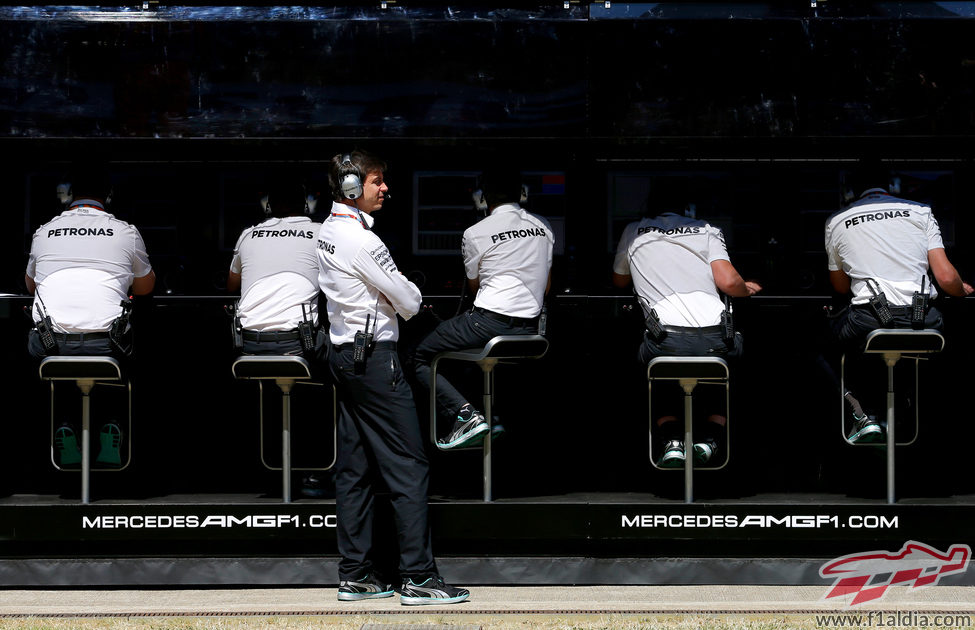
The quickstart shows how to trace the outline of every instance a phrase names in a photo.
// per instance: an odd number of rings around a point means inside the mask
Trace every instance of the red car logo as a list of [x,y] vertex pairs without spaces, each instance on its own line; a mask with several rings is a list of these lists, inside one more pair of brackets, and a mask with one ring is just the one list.
[[909,540],[899,552],[876,551],[851,554],[829,561],[820,568],[820,576],[826,579],[834,579],[833,586],[823,599],[854,595],[851,606],[878,599],[884,595],[888,587],[895,585],[910,585],[913,589],[934,585],[944,576],[965,572],[972,552],[968,545],[953,545],[944,553],[922,543]]

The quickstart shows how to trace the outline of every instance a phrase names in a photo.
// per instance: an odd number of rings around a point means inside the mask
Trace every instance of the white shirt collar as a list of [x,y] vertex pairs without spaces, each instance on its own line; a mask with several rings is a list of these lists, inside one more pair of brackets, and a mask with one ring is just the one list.
[[860,198],[864,198],[869,195],[876,194],[880,194],[889,195],[888,191],[882,188],[871,188],[866,190],[861,194]]
[[359,219],[364,228],[372,230],[375,220],[370,214],[362,212],[357,207],[333,201],[333,204],[331,212],[332,214],[347,215],[352,215]]
[[491,212],[492,215],[496,213],[503,212],[509,212],[521,210],[520,204],[514,203],[508,203],[506,204],[502,204],[494,208]]

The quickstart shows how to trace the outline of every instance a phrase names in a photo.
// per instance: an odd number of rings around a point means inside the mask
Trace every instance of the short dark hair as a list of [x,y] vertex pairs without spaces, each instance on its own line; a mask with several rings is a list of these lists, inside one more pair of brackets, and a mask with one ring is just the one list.
[[492,208],[505,203],[515,203],[520,202],[523,182],[522,174],[519,169],[509,166],[493,166],[484,170],[480,178],[480,186],[488,206]]
[[[341,179],[351,171],[356,173],[364,185],[367,174],[375,171],[384,172],[388,169],[386,163],[374,155],[362,150],[356,149],[349,153],[336,154],[329,162],[328,179],[333,199],[339,202],[346,198],[342,195],[341,185]],[[353,169],[344,161],[347,155]]]
[[676,175],[677,176],[656,176],[651,178],[649,191],[646,201],[646,216],[656,216],[665,212],[671,212],[678,213],[682,212],[690,200],[691,191],[689,177]]
[[872,188],[881,188],[886,191],[890,188],[891,169],[877,158],[863,158],[847,176],[845,182],[845,186],[855,200],[865,191]]
[[108,197],[112,190],[112,184],[111,177],[106,167],[101,164],[94,163],[89,165],[80,165],[71,170],[69,180],[74,199],[93,198],[104,200]]
[[293,216],[302,214],[306,203],[304,186],[299,182],[286,179],[274,181],[268,191],[268,204],[270,208],[271,215],[277,217]]

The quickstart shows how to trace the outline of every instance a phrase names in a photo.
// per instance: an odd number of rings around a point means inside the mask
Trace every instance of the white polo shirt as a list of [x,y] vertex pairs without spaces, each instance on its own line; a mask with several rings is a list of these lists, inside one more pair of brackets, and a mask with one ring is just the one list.
[[614,273],[632,276],[634,288],[645,311],[651,307],[655,310],[662,324],[683,327],[705,327],[719,324],[721,312],[724,308],[710,265],[717,260],[729,260],[722,232],[704,221],[666,212],[658,217],[644,219],[630,224],[625,228],[619,243],[614,262]]
[[323,223],[318,236],[317,248],[319,269],[318,283],[327,298],[331,342],[336,345],[353,342],[355,333],[365,330],[367,315],[369,319],[369,332],[374,333],[374,341],[397,341],[399,336],[397,313],[407,320],[419,311],[422,296],[419,289],[399,272],[387,248],[371,230],[373,218],[351,206],[333,202],[331,214]]
[[152,271],[143,239],[135,227],[110,215],[101,203],[88,199],[77,199],[61,214],[39,228],[34,232],[26,273],[36,284],[36,295],[33,307],[33,318],[35,322],[43,318],[41,302],[52,319],[56,331],[72,333],[108,331],[112,321],[121,314],[121,305],[134,279],[144,277]]
[[[881,189],[871,189],[864,192],[860,199],[827,219],[825,231],[825,241],[829,271],[842,270],[851,278],[852,304],[865,304],[872,295],[865,279],[874,278],[891,305],[906,306],[911,304],[913,293],[920,290],[921,280],[928,272],[928,251],[944,247],[939,226],[929,206],[889,195]],[[932,282],[925,282],[926,291],[933,297],[938,294]]]
[[528,213],[517,204],[505,204],[495,208],[491,214],[466,230],[463,235],[462,250],[467,278],[479,280],[479,289],[473,305],[508,316],[523,318],[534,318],[541,312],[552,263],[554,237],[550,224],[541,217]]
[[242,327],[247,330],[264,331],[285,331],[295,329],[303,320],[303,304],[313,323],[317,324],[318,282],[317,235],[321,225],[304,216],[270,219],[243,231],[236,244],[230,270],[241,275],[241,297],[238,304],[238,311]]

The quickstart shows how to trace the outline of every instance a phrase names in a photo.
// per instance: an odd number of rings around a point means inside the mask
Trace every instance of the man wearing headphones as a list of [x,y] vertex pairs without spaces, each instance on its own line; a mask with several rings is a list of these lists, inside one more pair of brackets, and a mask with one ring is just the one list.
[[339,455],[335,473],[336,489],[337,541],[340,554],[338,600],[346,601],[390,597],[395,593],[391,584],[376,575],[372,546],[376,482],[381,479],[390,492],[398,540],[401,604],[409,605],[457,603],[468,598],[468,590],[446,585],[438,573],[432,550],[428,513],[429,466],[410,386],[404,378],[397,352],[399,332],[397,314],[407,320],[418,312],[421,302],[420,290],[399,272],[386,246],[372,230],[373,213],[381,209],[389,191],[384,179],[385,163],[362,151],[332,157],[329,166],[329,181],[334,198],[330,215],[323,223],[318,239],[319,285],[327,298],[331,346],[328,363],[338,389],[338,425]]
[[[475,194],[475,203],[486,205],[487,216],[463,232],[462,249],[468,285],[476,295],[473,310],[443,322],[418,345],[415,354],[415,370],[418,381],[428,389],[431,385],[431,361],[441,352],[479,346],[499,335],[537,334],[539,317],[550,283],[554,238],[551,226],[544,218],[526,212],[519,204],[523,189],[520,171],[506,166],[486,170],[481,179],[481,190]],[[439,373],[436,380],[438,412],[456,420],[450,433],[437,441],[441,449],[450,449],[472,444],[483,439],[490,426],[481,413]]]
[[304,355],[315,359],[325,344],[325,333],[318,328],[318,271],[317,238],[321,224],[313,222],[306,214],[308,208],[304,189],[299,182],[282,182],[275,183],[269,192],[265,211],[271,218],[242,232],[235,246],[227,284],[228,292],[242,292],[236,310],[240,333],[236,341],[244,355]]
[[[851,193],[862,192],[849,205],[826,219],[825,238],[831,285],[840,296],[852,295],[851,303],[830,320],[830,327],[842,349],[853,349],[863,342],[868,333],[877,328],[922,328],[942,330],[943,323],[940,311],[927,302],[937,296],[937,291],[927,279],[930,271],[939,287],[949,295],[962,297],[972,294],[974,288],[963,280],[946,255],[938,223],[928,205],[894,197],[886,188],[872,187],[891,181],[891,173],[873,161],[866,161],[852,174]],[[865,412],[851,392],[845,390],[844,396],[853,409],[854,425],[847,439],[853,442],[879,442],[885,439],[883,426]],[[913,303],[919,304],[918,317],[912,321]]]
[[35,297],[31,313],[36,327],[29,333],[28,350],[36,359],[51,355],[112,355],[126,358],[132,350],[128,318],[128,294],[147,295],[154,289],[155,278],[142,237],[135,227],[116,218],[107,211],[107,200],[110,196],[111,184],[108,174],[97,167],[89,167],[73,175],[70,195],[72,199],[65,211],[35,231],[24,280],[28,290]]
[[[756,282],[745,282],[730,261],[721,230],[696,217],[673,213],[672,209],[685,207],[687,203],[686,190],[682,183],[671,178],[658,178],[653,181],[647,203],[649,216],[626,227],[619,242],[613,269],[613,284],[619,288],[633,287],[646,317],[647,327],[638,355],[644,365],[657,356],[706,356],[735,357],[741,354],[741,334],[726,332],[720,322],[725,308],[721,294],[733,297],[748,297],[762,290]],[[675,383],[673,393],[663,397],[663,410],[656,418],[661,451],[657,466],[683,468],[686,456],[682,436],[683,422],[678,422],[680,391]],[[708,463],[720,448],[726,421],[723,399],[717,400],[704,388],[699,395],[708,420],[695,433],[693,455],[698,463]]]

